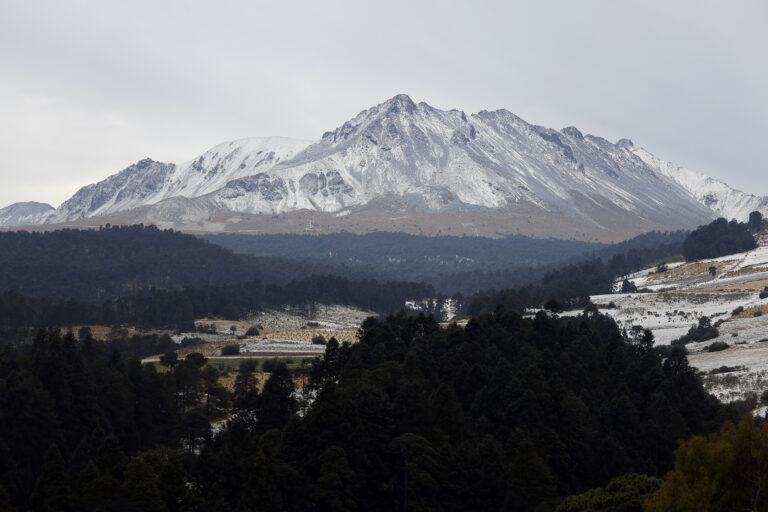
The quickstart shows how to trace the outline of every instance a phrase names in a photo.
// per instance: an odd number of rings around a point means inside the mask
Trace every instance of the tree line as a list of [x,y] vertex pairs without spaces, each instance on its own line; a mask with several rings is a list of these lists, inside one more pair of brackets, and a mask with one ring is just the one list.
[[538,307],[546,302],[553,301],[559,304],[564,304],[571,300],[579,298],[587,299],[592,295],[612,293],[615,280],[620,276],[624,276],[641,269],[654,262],[679,255],[681,248],[679,241],[646,248],[632,248],[625,253],[614,254],[609,258],[599,257],[562,266],[548,272],[536,282],[522,287],[499,290],[490,290],[475,294],[466,301],[465,310],[466,314],[475,315],[493,310],[498,304],[521,312],[530,307]]
[[236,284],[197,286],[190,286],[174,290],[152,288],[130,296],[105,300],[99,304],[80,302],[74,299],[55,299],[30,297],[15,291],[0,293],[0,334],[17,337],[30,334],[30,329],[42,326],[111,325],[125,325],[140,328],[165,328],[187,331],[194,330],[194,320],[209,316],[237,319],[264,308],[273,308],[288,304],[304,306],[316,303],[349,305],[380,313],[399,311],[407,298],[435,296],[435,290],[430,286],[418,283],[394,282],[380,283],[373,280],[354,281],[334,275],[309,277],[280,286],[274,285],[264,286],[254,281]]
[[748,251],[758,247],[753,234],[761,230],[763,226],[763,218],[759,212],[752,212],[748,223],[741,223],[735,220],[728,221],[723,218],[719,218],[708,224],[699,227],[688,235],[683,244],[683,253],[687,261],[713,258]]
[[[119,482],[135,479],[143,484],[159,510],[420,510],[553,510],[564,497],[598,487],[620,475],[635,472],[659,477],[671,468],[677,440],[716,431],[725,419],[735,419],[736,413],[707,394],[680,350],[663,362],[645,341],[625,338],[611,319],[592,310],[576,318],[558,319],[543,313],[530,320],[502,308],[473,320],[463,329],[454,326],[444,330],[430,317],[411,317],[401,314],[364,323],[358,345],[329,343],[325,357],[314,362],[303,387],[315,400],[306,403],[286,368],[278,367],[260,391],[247,367],[238,373],[232,403],[236,415],[219,435],[214,436],[192,421],[173,433],[198,447],[180,446],[172,456],[161,450],[141,450],[134,456],[138,470],[124,457]],[[36,445],[37,481],[43,476],[48,447],[48,439]],[[111,490],[88,495],[90,500],[114,500],[129,483],[114,484]],[[81,499],[71,476],[61,488],[67,499]],[[180,379],[180,361],[166,377]],[[175,387],[178,397],[187,393]]]
[[[718,470],[723,448],[713,445],[709,456],[696,437],[674,456],[678,441],[718,431],[723,422],[736,420],[743,411],[723,405],[705,391],[682,350],[675,349],[663,360],[652,349],[652,336],[626,337],[609,317],[589,308],[579,317],[558,318],[542,312],[530,319],[502,308],[474,319],[465,327],[441,328],[431,317],[399,315],[365,321],[357,345],[328,341],[325,357],[316,359],[302,378],[281,363],[270,365],[270,378],[259,387],[254,361],[242,361],[231,392],[221,386],[218,372],[200,353],[178,359],[172,351],[161,359],[167,372],[123,355],[107,342],[95,342],[86,330],[78,336],[49,329],[40,331],[31,345],[0,350],[0,510],[138,510],[178,511],[411,509],[444,511],[513,509],[523,511],[588,510],[583,504],[615,501],[618,510],[639,510],[638,503],[656,492],[676,500],[693,489],[685,486],[688,460],[705,461],[720,485],[739,482],[730,496],[744,497],[751,487],[739,479],[739,471],[756,468],[737,461]],[[723,445],[751,457],[750,440],[725,426]],[[214,435],[209,422],[227,411],[235,414],[219,434]],[[671,470],[682,472],[680,479],[657,480]]]
[[187,286],[219,285],[252,281],[282,285],[313,275],[342,274],[340,269],[317,262],[300,262],[294,257],[275,258],[240,255],[196,237],[171,230],[161,230],[154,226],[107,226],[94,230],[63,229],[50,232],[0,232],[0,291],[18,290],[29,296],[62,299],[74,298],[77,302],[101,304],[107,299],[114,300],[148,291],[152,288],[174,290]]

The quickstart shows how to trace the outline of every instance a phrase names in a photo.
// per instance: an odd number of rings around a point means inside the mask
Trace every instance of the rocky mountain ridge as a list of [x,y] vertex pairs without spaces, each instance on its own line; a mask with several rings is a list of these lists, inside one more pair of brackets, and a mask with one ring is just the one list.
[[[251,216],[299,215],[338,218],[383,204],[383,216],[397,210],[400,216],[426,218],[436,214],[455,218],[454,227],[462,232],[475,232],[483,226],[473,224],[478,216],[498,215],[502,234],[523,232],[531,220],[553,226],[540,235],[558,237],[580,232],[591,238],[611,239],[653,229],[672,229],[695,226],[718,216],[743,219],[753,210],[768,212],[768,199],[740,192],[715,179],[665,161],[625,139],[613,143],[570,127],[558,131],[530,124],[505,109],[468,115],[458,110],[439,110],[425,103],[415,103],[407,95],[398,95],[361,113],[315,142],[280,138],[246,139],[220,144],[194,160],[178,165],[145,159],[100,182],[84,187],[57,209],[29,223],[69,223],[98,216],[139,216],[148,211],[146,221],[182,227],[233,214]],[[315,229],[304,219],[301,230]],[[332,221],[325,229],[335,230]]]

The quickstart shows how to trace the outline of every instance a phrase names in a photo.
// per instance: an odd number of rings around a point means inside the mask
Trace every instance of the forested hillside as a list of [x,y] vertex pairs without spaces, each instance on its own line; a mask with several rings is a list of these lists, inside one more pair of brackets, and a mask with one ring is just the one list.
[[334,269],[330,266],[305,262],[299,264],[292,258],[259,258],[233,254],[228,250],[195,237],[170,230],[160,230],[153,226],[109,226],[96,230],[61,230],[49,232],[0,232],[0,290],[17,290],[29,296],[56,298],[74,298],[83,302],[97,302],[136,294],[154,287],[160,289],[176,289],[186,286],[214,285],[258,280],[265,283],[283,284],[315,274],[331,274]]
[[194,330],[193,320],[205,317],[238,319],[264,308],[277,308],[284,305],[308,306],[314,303],[348,305],[383,314],[399,311],[406,300],[415,297],[431,297],[436,293],[430,286],[419,283],[397,282],[380,283],[374,280],[352,281],[342,277],[329,276],[313,276],[297,281],[292,281],[284,286],[272,285],[265,287],[255,281],[234,284],[187,287],[177,290],[152,289],[114,300],[108,299],[97,304],[79,302],[73,299],[56,299],[29,297],[14,291],[0,293],[0,334],[14,340],[26,338],[35,328],[44,326],[109,325],[125,325],[141,328],[162,328],[178,330]]
[[466,313],[473,315],[491,311],[499,304],[521,312],[527,307],[537,307],[550,300],[555,307],[572,303],[583,307],[590,295],[612,293],[615,279],[640,269],[652,263],[680,255],[684,233],[677,232],[673,234],[650,233],[641,237],[635,242],[631,241],[604,249],[599,257],[560,266],[550,270],[536,281],[518,288],[496,289],[488,290],[475,294],[468,299],[464,307]]
[[[500,309],[471,321],[466,328],[441,329],[431,318],[398,316],[365,322],[359,344],[341,346],[331,341],[324,357],[314,363],[306,385],[318,393],[312,403],[301,401],[286,367],[278,365],[260,392],[247,364],[240,369],[232,398],[237,416],[221,434],[212,438],[208,418],[228,403],[201,356],[167,362],[172,370],[162,374],[114,352],[101,355],[93,341],[44,330],[32,345],[19,350],[6,347],[0,354],[0,376],[2,380],[0,500],[24,510],[124,510],[215,511],[256,510],[398,510],[407,507],[412,510],[552,510],[563,497],[599,486],[628,471],[660,476],[670,469],[677,440],[714,431],[736,414],[705,393],[681,350],[662,362],[644,338],[636,343],[624,338],[610,318],[591,311],[578,318],[558,319],[542,314],[527,320],[508,310]],[[201,451],[178,449],[183,438]]]
[[[683,249],[686,260],[706,259],[753,250],[757,245],[751,231],[758,231],[762,226],[762,216],[757,212],[753,212],[753,218],[757,220],[751,228],[748,224],[733,220],[729,222],[725,218],[720,218],[707,225],[701,226],[689,234],[685,240]],[[754,218],[755,213],[760,218]]]
[[497,239],[474,237],[439,236],[433,237],[381,232],[364,235],[341,233],[322,235],[249,235],[233,234],[205,235],[205,239],[239,253],[282,258],[299,258],[311,264],[332,265],[358,277],[369,277],[381,280],[405,280],[430,283],[439,292],[450,297],[458,292],[468,296],[481,290],[522,286],[536,281],[548,272],[565,264],[601,257],[605,259],[632,250],[650,251],[660,246],[677,246],[676,252],[681,252],[681,245],[686,233],[682,231],[669,232],[651,232],[614,245],[606,245],[554,239],[537,239],[518,235]]
[[122,503],[123,510],[163,510],[155,508],[142,508],[142,502],[147,502],[146,487],[152,487],[156,478],[144,461],[128,457],[163,445],[175,448],[183,431],[182,414],[174,380],[155,372],[154,367],[144,366],[136,359],[125,359],[117,352],[101,355],[98,344],[89,338],[79,342],[71,335],[62,336],[59,331],[40,331],[33,344],[21,350],[4,347],[0,351],[0,380],[3,384],[0,401],[0,509],[45,511],[112,510],[117,503]]

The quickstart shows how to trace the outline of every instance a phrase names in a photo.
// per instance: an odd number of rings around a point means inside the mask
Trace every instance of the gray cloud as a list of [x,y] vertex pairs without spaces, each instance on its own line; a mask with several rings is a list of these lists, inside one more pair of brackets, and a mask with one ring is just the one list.
[[22,200],[42,200],[57,205],[82,185],[103,178],[145,156],[165,161],[182,162],[223,140],[252,136],[282,135],[313,139],[369,106],[401,92],[441,108],[457,108],[472,112],[505,107],[531,122],[557,128],[570,125],[613,140],[627,136],[661,157],[711,174],[749,192],[768,194],[768,176],[762,153],[768,126],[768,74],[763,53],[768,46],[768,34],[761,25],[768,19],[768,4],[762,1],[712,2],[608,2],[449,2],[387,1],[371,7],[367,2],[144,2],[29,2],[6,0],[0,4],[0,145],[2,155],[0,205]]

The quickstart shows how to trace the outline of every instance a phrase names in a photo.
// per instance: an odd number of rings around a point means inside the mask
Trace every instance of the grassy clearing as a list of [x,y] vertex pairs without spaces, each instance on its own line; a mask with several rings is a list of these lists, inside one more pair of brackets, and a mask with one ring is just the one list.
[[[285,362],[291,372],[302,368],[302,362],[306,360],[305,365],[308,365],[314,357],[302,356],[276,357],[271,356],[267,357],[261,357],[225,357],[209,358],[207,365],[215,367],[223,373],[233,373],[237,371],[242,361],[253,359],[258,360],[260,369],[264,361]],[[165,372],[169,370],[168,367],[164,366],[158,361],[151,361],[146,364],[153,364],[158,372]]]
[[677,279],[695,276],[709,273],[709,266],[715,266],[719,275],[722,269],[734,263],[733,259],[728,261],[714,262],[702,262],[692,263],[671,269],[665,272],[656,274],[651,274],[648,278],[648,282],[653,281],[671,279]]
[[723,289],[730,290],[737,290],[737,289],[761,291],[768,286],[768,280],[758,280],[739,284],[731,285],[723,287]]
[[756,316],[755,314],[758,313],[760,314],[757,316],[768,315],[768,305],[763,305],[751,307],[746,309],[742,312],[737,315],[731,317],[736,319],[745,318],[752,318]]
[[726,273],[721,277],[726,278],[737,277],[754,274],[756,273],[760,273],[768,271],[768,267],[747,267]]

